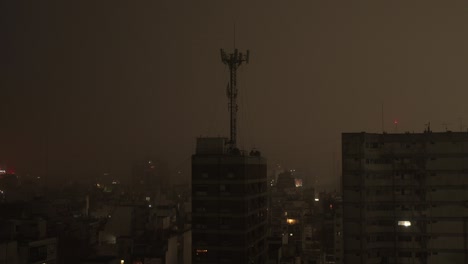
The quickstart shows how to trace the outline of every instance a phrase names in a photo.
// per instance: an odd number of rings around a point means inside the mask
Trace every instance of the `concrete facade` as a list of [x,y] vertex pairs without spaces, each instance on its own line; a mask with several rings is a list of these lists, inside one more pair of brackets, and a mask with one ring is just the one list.
[[228,152],[222,138],[214,138],[206,141],[199,139],[196,154],[192,156],[192,263],[266,263],[267,188],[266,165],[265,159],[259,155],[245,155],[239,152]]
[[424,133],[388,134],[348,133],[342,134],[342,159],[343,221],[344,263],[468,263],[468,132],[457,132],[433,133],[428,131]]

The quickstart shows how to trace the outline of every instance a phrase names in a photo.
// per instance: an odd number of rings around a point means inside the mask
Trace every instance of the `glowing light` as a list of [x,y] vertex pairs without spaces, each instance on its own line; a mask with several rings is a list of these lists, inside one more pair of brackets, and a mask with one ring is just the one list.
[[395,125],[398,124],[398,120],[395,119],[394,122]]
[[124,260],[120,260],[120,264],[124,264],[126,262]]
[[291,236],[293,236],[293,233],[288,234]]
[[6,170],[2,169],[0,169],[0,174],[6,174]]
[[303,186],[303,182],[302,179],[295,179],[295,187],[302,187]]
[[150,197],[146,197],[146,199],[145,197],[146,201],[150,201]]
[[287,220],[286,220],[289,225],[293,225],[297,223],[299,221],[295,220],[297,219],[287,218]]
[[398,226],[402,226],[407,227],[411,226],[411,222],[409,221],[398,221]]
[[319,201],[319,198],[317,198],[313,199],[317,202]]
[[209,251],[206,249],[196,249],[196,255],[203,254],[205,254]]
[[147,206],[150,208],[152,208],[152,205],[150,204]]

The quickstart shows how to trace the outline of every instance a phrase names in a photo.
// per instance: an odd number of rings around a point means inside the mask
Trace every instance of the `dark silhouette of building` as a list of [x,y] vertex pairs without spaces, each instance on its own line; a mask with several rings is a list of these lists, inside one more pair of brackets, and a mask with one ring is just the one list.
[[149,196],[162,192],[163,192],[167,189],[168,185],[163,179],[169,179],[169,174],[167,166],[165,163],[156,160],[150,159],[146,159],[134,163],[132,167],[132,176],[131,180],[132,190],[134,193],[142,195],[142,197]]
[[278,175],[278,177],[276,186],[279,191],[284,192],[288,189],[290,190],[294,190],[296,188],[295,184],[295,180],[291,172],[291,171],[288,170]]
[[429,130],[424,133],[388,134],[346,133],[342,135],[343,229],[344,263],[468,263],[468,161],[468,133],[464,132],[433,133]]
[[198,138],[196,154],[192,156],[192,243],[193,263],[265,263],[267,256],[266,252],[267,188],[267,172],[265,160],[257,150],[247,155],[237,149],[230,148],[227,138]]

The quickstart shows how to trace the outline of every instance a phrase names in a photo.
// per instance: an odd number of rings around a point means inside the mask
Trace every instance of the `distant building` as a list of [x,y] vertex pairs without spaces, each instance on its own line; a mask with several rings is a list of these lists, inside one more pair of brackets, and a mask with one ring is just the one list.
[[462,132],[434,133],[427,131],[419,134],[391,134],[343,133],[342,138],[342,151],[343,219],[344,263],[468,263],[468,133]]
[[289,190],[293,190],[296,188],[295,179],[292,174],[289,170],[279,174],[278,177],[277,181],[276,186],[279,191],[284,192],[289,189]]
[[0,203],[5,201],[11,200],[12,196],[13,190],[17,191],[16,190],[19,186],[19,180],[16,174],[12,171],[8,171],[4,169],[0,168]]
[[[0,263],[10,264],[37,263],[57,263],[57,237],[48,237],[46,232],[47,228],[45,220],[40,218],[16,219],[0,217]],[[8,215],[11,211],[8,204],[0,209],[4,215]]]
[[156,161],[151,159],[148,159],[140,161],[134,163],[132,169],[132,176],[131,181],[132,191],[139,194],[143,197],[151,196],[159,193],[163,191],[167,188],[167,183],[163,180],[166,176],[166,182],[168,177],[168,170],[166,165],[161,162]]
[[247,155],[236,149],[228,149],[226,138],[198,138],[196,154],[192,156],[192,245],[193,263],[266,263],[267,253],[266,247],[267,193],[267,180],[266,161],[257,150]]

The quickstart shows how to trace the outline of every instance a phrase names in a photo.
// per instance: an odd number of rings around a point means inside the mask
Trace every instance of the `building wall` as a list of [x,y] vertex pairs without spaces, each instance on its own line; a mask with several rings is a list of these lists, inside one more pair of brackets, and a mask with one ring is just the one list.
[[248,263],[252,261],[256,263],[266,263],[266,225],[267,191],[266,162],[262,157],[254,156],[220,154],[216,155],[210,154],[206,155],[201,154],[192,156],[192,231],[193,263]]
[[0,243],[0,264],[18,264],[19,262],[18,257],[18,245],[16,241],[10,241],[6,242]]
[[[435,133],[428,132],[421,134],[377,134],[355,133],[342,135],[342,160],[344,256],[345,263],[468,263],[467,237],[468,195],[468,133]],[[411,226],[399,226],[399,221],[409,221],[405,222]]]

